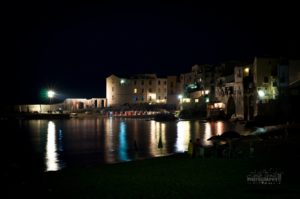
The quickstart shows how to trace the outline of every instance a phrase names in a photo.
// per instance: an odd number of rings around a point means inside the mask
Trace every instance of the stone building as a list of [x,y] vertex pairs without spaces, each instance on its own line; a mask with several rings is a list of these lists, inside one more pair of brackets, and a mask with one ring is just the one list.
[[[170,76],[167,78],[160,78],[155,74],[141,74],[125,78],[116,76],[117,75],[112,75],[106,78],[106,92],[107,102],[109,107],[122,105],[125,104],[140,104],[144,103],[151,104],[166,104],[168,99],[168,93],[171,101],[171,96],[175,95],[177,86],[176,78]],[[169,93],[167,92],[169,88]]]

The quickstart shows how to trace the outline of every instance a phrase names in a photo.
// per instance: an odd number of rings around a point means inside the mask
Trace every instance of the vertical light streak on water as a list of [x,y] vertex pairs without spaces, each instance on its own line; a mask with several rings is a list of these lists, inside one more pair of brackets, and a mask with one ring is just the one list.
[[207,141],[207,139],[208,139],[213,136],[212,135],[211,123],[207,122],[205,124],[205,128],[203,136],[203,144],[204,146],[208,146],[212,145],[211,141]]
[[190,122],[188,121],[181,121],[177,123],[177,137],[175,145],[175,148],[176,152],[183,152],[187,150],[189,141],[190,139]]
[[113,143],[113,136],[114,132],[113,123],[113,119],[111,116],[110,118],[106,120],[105,141],[105,161],[109,163],[111,163],[115,162],[114,148]]
[[162,148],[160,150],[160,155],[166,155],[167,153],[167,147],[166,132],[166,124],[164,123],[160,123],[161,127],[160,125],[160,135],[162,143]]
[[57,146],[56,139],[55,124],[51,121],[49,121],[48,124],[47,135],[46,150],[45,159],[46,167],[46,171],[56,171],[60,169],[60,167],[58,161]]
[[119,159],[122,161],[129,161],[128,156],[127,146],[126,135],[126,125],[124,121],[121,121],[120,124],[119,130],[120,128],[119,135]]
[[224,122],[218,121],[216,124],[217,128],[216,126],[216,133],[217,135],[221,135],[224,131]]
[[156,132],[159,127],[158,126],[158,122],[152,121],[151,120],[150,129],[150,140],[149,144],[150,152],[151,156],[155,156],[156,154],[156,150],[157,152],[156,148],[157,148],[156,144],[158,140],[158,139],[156,135],[157,132]]

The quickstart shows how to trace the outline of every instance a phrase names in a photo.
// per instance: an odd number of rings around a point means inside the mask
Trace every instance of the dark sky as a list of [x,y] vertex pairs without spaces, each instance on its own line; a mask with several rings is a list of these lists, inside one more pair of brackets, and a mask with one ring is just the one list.
[[298,57],[299,47],[299,15],[296,5],[277,3],[268,4],[255,3],[248,5],[244,4],[222,4],[216,3],[212,5],[190,3],[178,4],[117,4],[83,3],[71,1],[42,1],[38,2],[14,2],[4,7],[2,44],[5,52],[2,61],[1,88],[6,97],[1,99],[2,102],[27,103],[48,102],[40,96],[41,90],[53,87],[59,94],[56,99],[63,99],[67,97],[105,97],[105,78],[113,73],[119,74],[152,73],[163,75],[188,72],[193,64],[218,63],[229,60],[253,60],[253,56],[275,56]]

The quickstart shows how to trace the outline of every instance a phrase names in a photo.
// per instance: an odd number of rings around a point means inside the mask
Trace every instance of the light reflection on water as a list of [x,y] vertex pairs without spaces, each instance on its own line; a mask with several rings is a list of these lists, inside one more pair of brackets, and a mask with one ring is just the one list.
[[206,140],[209,139],[211,136],[212,138],[212,127],[211,129],[212,123],[207,122],[206,124],[205,122],[205,129],[203,135],[203,139],[201,139],[202,143],[204,146],[208,146],[212,145],[211,141]]
[[204,146],[210,147],[212,143],[206,140],[214,135],[219,135],[228,130],[236,130],[240,132],[245,131],[243,126],[220,121],[214,122],[184,121],[161,123],[161,122],[132,119],[102,118],[88,118],[84,119],[57,120],[55,121],[35,120],[23,121],[28,124],[23,126],[23,128],[27,127],[32,137],[32,141],[36,150],[43,157],[46,171],[53,171],[58,170],[64,167],[69,167],[79,165],[88,166],[101,163],[113,163],[167,155],[174,153],[183,152],[187,151],[188,144],[190,139],[194,141],[199,138]]
[[183,152],[187,150],[187,148],[190,138],[190,122],[188,121],[181,121],[177,123],[177,137],[175,146],[176,148],[176,152]]
[[119,159],[122,161],[126,161],[130,160],[128,158],[127,144],[126,137],[126,123],[123,121],[120,122],[119,140]]
[[57,163],[60,161],[58,161],[56,137],[56,131],[54,122],[50,121],[48,122],[47,137],[46,146],[45,157],[46,167],[46,171],[55,171],[60,169],[60,165]]

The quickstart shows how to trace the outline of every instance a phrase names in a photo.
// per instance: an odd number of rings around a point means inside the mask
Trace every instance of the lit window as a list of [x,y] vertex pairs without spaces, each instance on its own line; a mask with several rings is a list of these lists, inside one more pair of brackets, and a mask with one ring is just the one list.
[[199,99],[195,99],[195,103],[198,103],[199,101]]
[[137,93],[137,88],[134,88],[134,93]]
[[191,101],[191,99],[189,98],[184,98],[181,100],[185,103],[190,103]]

